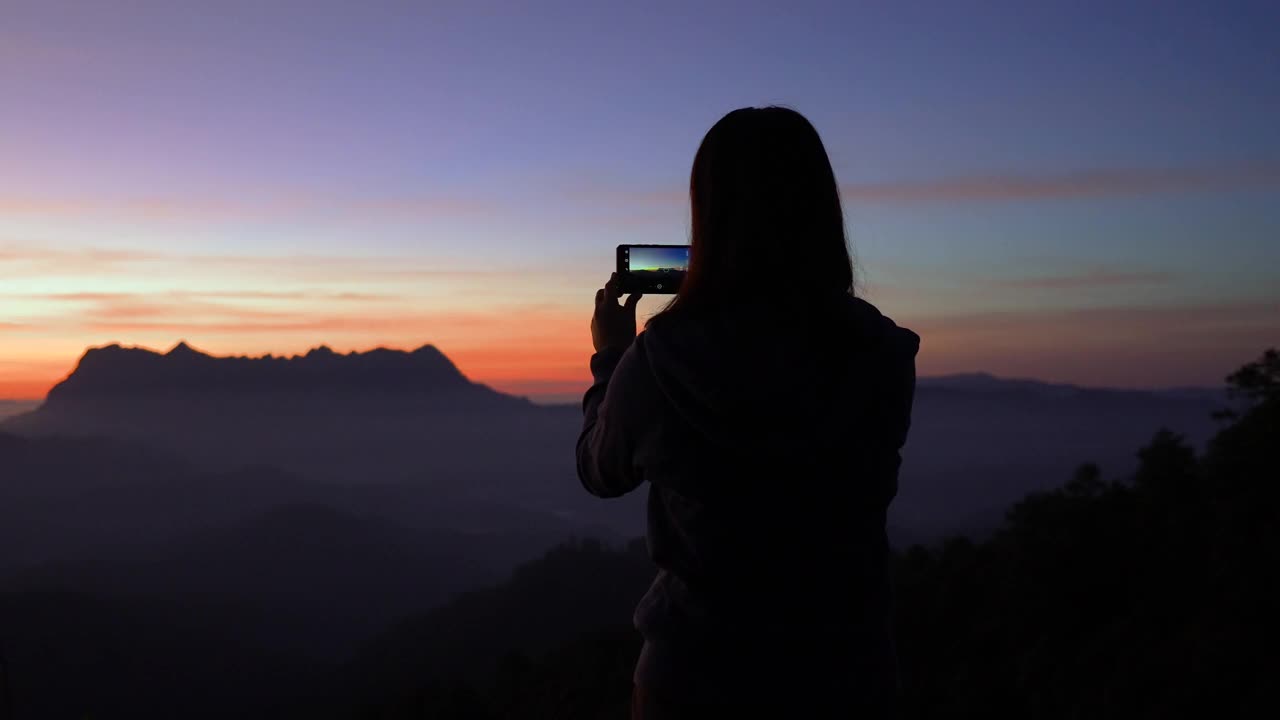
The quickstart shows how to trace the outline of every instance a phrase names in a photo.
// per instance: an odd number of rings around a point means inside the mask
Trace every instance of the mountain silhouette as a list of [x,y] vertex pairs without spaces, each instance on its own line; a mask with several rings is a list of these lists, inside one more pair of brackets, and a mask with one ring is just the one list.
[[[640,494],[602,505],[579,491],[571,454],[582,416],[576,405],[541,406],[470,381],[442,352],[428,344],[412,352],[383,349],[342,355],[322,346],[296,357],[213,357],[183,343],[164,353],[112,345],[87,351],[71,375],[36,410],[0,422],[0,429],[30,437],[59,436],[98,437],[173,456],[204,472],[232,473],[243,467],[274,467],[312,482],[387,488],[401,506],[459,530],[504,529],[539,516],[572,526],[603,523],[624,536],[640,532],[644,516]],[[1152,427],[1168,426],[1200,445],[1215,429],[1209,414],[1223,403],[1220,391],[1161,392],[1086,388],[974,374],[921,379],[897,499],[890,510],[895,542],[902,545],[955,532],[978,533],[997,525],[1006,506],[1029,492],[1049,488],[1087,457],[1112,477],[1131,471],[1137,463],[1133,452]]]
[[[572,484],[573,470],[570,448],[577,434],[578,412],[574,407],[543,407],[469,380],[438,350],[428,344],[411,352],[383,349],[341,355],[323,346],[295,357],[213,357],[181,343],[167,353],[112,345],[87,351],[69,377],[51,391],[46,402],[34,411],[5,420],[0,429],[32,437],[52,436],[103,437],[175,456],[204,471],[229,472],[245,466],[271,466],[316,482],[412,485],[437,505],[468,503],[598,522],[598,508]],[[476,529],[490,528],[497,520],[476,519]]]
[[987,373],[977,372],[918,378],[918,387],[926,389],[944,389],[979,392],[1000,392],[1021,391],[1041,394],[1063,396],[1083,391],[1081,387],[1070,384],[1044,382],[1035,380],[1003,378]]
[[242,393],[247,392],[295,392],[388,391],[399,395],[428,393],[440,398],[467,392],[471,402],[516,400],[469,381],[445,355],[429,344],[410,352],[380,348],[362,353],[339,354],[322,345],[300,356],[215,357],[196,350],[182,341],[164,355],[144,348],[128,348],[115,344],[86,351],[72,374],[50,391],[44,408],[55,409],[90,398],[176,392]]

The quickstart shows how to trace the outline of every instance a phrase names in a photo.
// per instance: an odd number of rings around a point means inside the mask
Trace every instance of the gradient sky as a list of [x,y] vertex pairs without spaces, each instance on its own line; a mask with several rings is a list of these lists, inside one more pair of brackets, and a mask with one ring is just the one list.
[[701,135],[726,111],[743,105],[785,103],[807,114],[823,134],[842,184],[863,294],[923,336],[922,374],[974,371],[1114,386],[1209,385],[1280,338],[1280,3],[1273,2],[514,2],[0,1],[0,397],[36,397],[68,372],[85,347],[113,342],[167,349],[180,339],[217,354],[293,353],[324,342],[339,350],[436,344],[474,378],[520,394],[555,397],[586,386],[591,297],[612,270],[617,243],[678,243],[687,241],[686,173]]

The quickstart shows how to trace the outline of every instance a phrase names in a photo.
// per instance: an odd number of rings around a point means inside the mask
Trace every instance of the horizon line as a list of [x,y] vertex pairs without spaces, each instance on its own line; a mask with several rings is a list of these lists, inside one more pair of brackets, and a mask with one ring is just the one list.
[[[1191,384],[1151,386],[1123,385],[1094,385],[1026,376],[1006,376],[983,370],[968,370],[931,375],[922,375],[917,378],[917,385],[951,380],[977,378],[1008,384],[1028,383],[1053,388],[1087,391],[1139,392],[1144,393],[1208,392],[1226,391],[1224,386],[1199,385]],[[467,380],[504,394],[529,400],[536,403],[550,405],[576,404],[575,397],[580,397],[589,387],[592,381],[588,377],[579,382],[534,377],[494,381],[479,380],[458,369]],[[0,396],[0,403],[41,403],[47,400],[48,392],[77,372],[75,368],[55,382],[41,395],[18,395]],[[305,355],[277,355],[270,353],[255,356],[247,355],[216,355],[200,353],[214,359],[236,359],[301,358]],[[102,349],[112,347],[149,351],[162,357],[167,354],[140,346],[126,347],[119,343],[109,343],[89,349]],[[366,351],[333,352],[344,356],[361,355],[378,350],[386,350],[409,353],[413,351],[379,346]],[[531,392],[529,386],[546,386],[546,390]],[[449,362],[454,362],[445,352],[439,351]],[[435,347],[429,343],[421,347]],[[323,344],[312,349],[327,347]]]

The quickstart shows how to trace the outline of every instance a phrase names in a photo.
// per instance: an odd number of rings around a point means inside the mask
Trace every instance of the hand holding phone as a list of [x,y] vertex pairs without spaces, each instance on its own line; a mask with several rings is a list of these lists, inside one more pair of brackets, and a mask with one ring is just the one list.
[[591,323],[591,331],[594,349],[598,352],[608,349],[625,350],[635,338],[637,330],[636,308],[642,295],[634,292],[630,294],[623,305],[618,302],[623,293],[619,281],[619,275],[614,273],[604,287],[596,292],[595,307]]

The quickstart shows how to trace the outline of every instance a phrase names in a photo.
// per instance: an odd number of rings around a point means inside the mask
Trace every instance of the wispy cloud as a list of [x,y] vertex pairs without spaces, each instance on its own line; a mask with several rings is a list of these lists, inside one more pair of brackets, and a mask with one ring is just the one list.
[[[332,336],[420,338],[449,337],[464,345],[484,345],[533,337],[564,339],[563,331],[572,325],[574,335],[583,336],[580,313],[541,311],[517,307],[501,308],[488,312],[410,312],[383,314],[306,312],[279,312],[257,309],[219,307],[200,312],[183,307],[123,305],[100,308],[74,321],[89,333],[128,337],[165,335],[175,337],[198,337],[202,335],[232,335],[244,339],[284,334],[305,336],[320,341]],[[524,357],[534,358],[538,353],[532,352]]]
[[1162,285],[1172,282],[1175,278],[1174,274],[1166,272],[1140,271],[1127,272],[1100,270],[1093,270],[1077,273],[1037,276],[997,281],[995,285],[1002,288],[1031,290],[1038,289],[1074,289]]
[[1028,318],[1039,320],[1050,319],[1093,328],[1098,330],[1123,326],[1148,326],[1157,331],[1207,324],[1234,325],[1247,324],[1280,327],[1280,300],[1269,301],[1137,306],[1124,305],[1027,311],[992,311],[959,315],[939,315],[929,320],[940,331],[953,326],[957,320],[964,320],[970,329],[977,327],[996,329],[1004,327],[1017,327]]
[[167,256],[155,252],[118,249],[94,248],[68,249],[34,245],[27,243],[0,242],[0,270],[6,277],[37,276],[52,274],[97,274],[114,271],[133,265],[164,260]]
[[529,267],[468,267],[456,261],[409,256],[385,256],[286,254],[263,255],[176,253],[142,250],[118,250],[98,248],[52,248],[23,243],[0,243],[0,271],[7,277],[100,276],[105,274],[174,272],[196,272],[203,278],[213,277],[220,273],[230,273],[239,278],[249,274],[319,283],[357,279],[444,280],[462,281],[529,278]]
[[1263,188],[1280,188],[1280,163],[1260,163],[1255,165],[1189,168],[1107,168],[1060,174],[999,174],[885,182],[845,183],[841,189],[846,200],[855,202],[896,203],[993,202],[1064,198],[1118,196],[1197,191],[1222,191]]
[[[1155,195],[1172,192],[1222,192],[1280,188],[1280,160],[1248,165],[1211,165],[1194,168],[1095,168],[1063,173],[986,173],[937,178],[918,178],[842,183],[839,190],[847,203],[871,205],[906,205],[951,204],[955,202],[1008,202],[1038,200],[1067,200],[1082,197],[1105,197]],[[677,206],[690,204],[687,187],[651,188],[609,187],[605,186],[573,187],[568,190],[575,199],[599,207],[612,218],[617,215],[634,219],[636,223],[652,223],[658,210],[666,212]]]
[[[932,204],[966,202],[1008,202],[1089,197],[1130,196],[1177,192],[1204,192],[1280,188],[1280,162],[1263,162],[1258,164],[1172,168],[1098,168],[1066,173],[1028,173],[1012,172],[960,175],[949,177],[842,183],[841,192],[846,202],[865,204]],[[573,196],[604,204],[611,213],[626,208],[654,210],[688,203],[687,189],[682,187],[657,190],[598,186],[571,189]],[[652,216],[637,216],[651,221]]]
[[76,302],[124,302],[162,299],[181,300],[197,300],[204,299],[227,300],[308,301],[321,300],[332,300],[348,302],[374,302],[396,299],[393,295],[373,293],[310,291],[302,290],[293,291],[211,290],[190,291],[173,290],[154,293],[93,292],[0,294],[0,300],[11,299]]
[[497,200],[481,198],[407,194],[372,197],[348,196],[333,194],[265,193],[254,197],[134,196],[111,199],[70,196],[18,195],[14,194],[0,195],[0,213],[15,215],[97,216],[101,215],[148,219],[215,219],[219,218],[250,219],[304,217],[336,215],[366,217],[419,219],[442,218],[473,218],[502,212],[505,206]]
[[294,309],[280,309],[255,305],[245,305],[199,299],[199,296],[179,297],[136,295],[122,295],[94,301],[89,308],[63,314],[62,319],[92,331],[129,332],[217,329],[224,332],[231,328],[246,332],[281,332],[314,328],[315,318],[321,314],[320,308],[305,306]]

